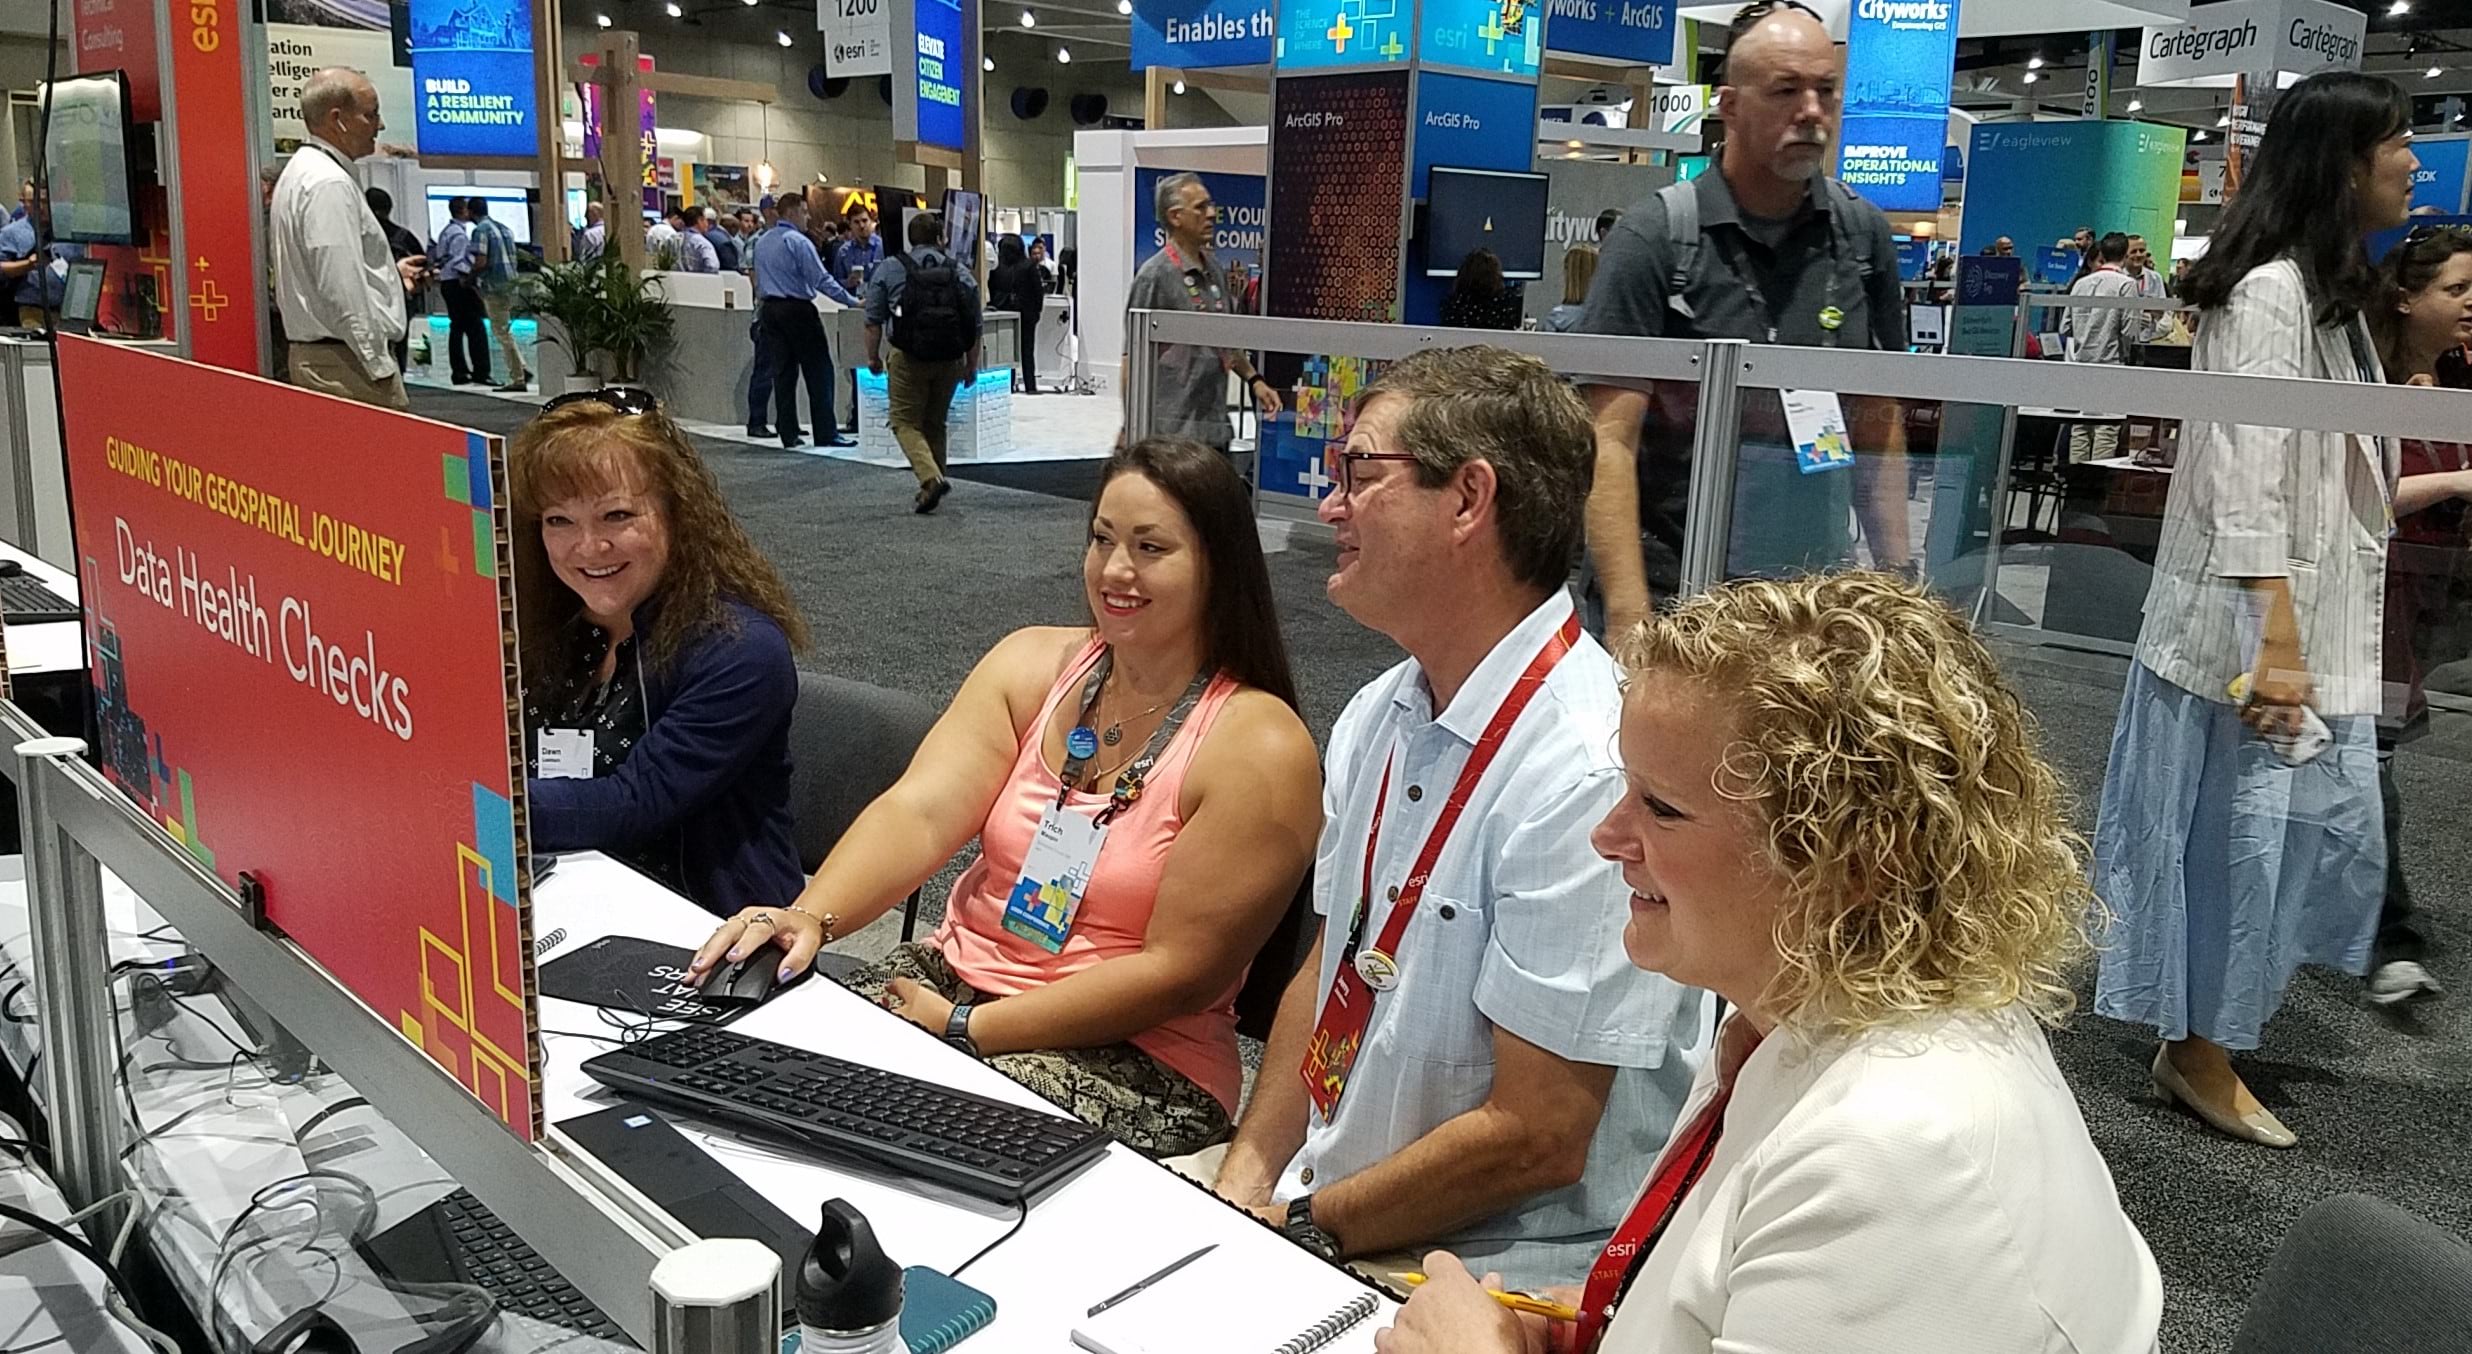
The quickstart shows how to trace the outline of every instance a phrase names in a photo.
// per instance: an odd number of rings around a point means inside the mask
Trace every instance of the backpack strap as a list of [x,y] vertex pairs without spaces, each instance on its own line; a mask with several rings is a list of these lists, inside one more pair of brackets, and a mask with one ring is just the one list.
[[[1851,254],[1859,265],[1863,282],[1867,285],[1875,275],[1876,262],[1873,256],[1874,237],[1869,231],[1849,232],[1845,233],[1852,245]],[[1867,202],[1841,180],[1832,177],[1827,180],[1830,192],[1840,207],[1852,204],[1862,204]]]
[[1660,189],[1658,196],[1665,212],[1668,238],[1673,250],[1673,267],[1667,282],[1668,303],[1687,316],[1690,312],[1686,298],[1688,285],[1694,273],[1701,244],[1696,186],[1691,181],[1679,180]]

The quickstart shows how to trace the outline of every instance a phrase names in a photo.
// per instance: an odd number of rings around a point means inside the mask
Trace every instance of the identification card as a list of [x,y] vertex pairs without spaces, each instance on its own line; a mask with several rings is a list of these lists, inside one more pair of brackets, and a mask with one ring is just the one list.
[[1797,467],[1805,475],[1840,470],[1852,465],[1854,457],[1840,401],[1833,391],[1788,389],[1781,391],[1784,413],[1795,447]]
[[1008,899],[1003,921],[1006,930],[1033,941],[1051,953],[1060,952],[1070,932],[1108,830],[1091,819],[1049,803],[1025,857],[1023,870]]
[[539,731],[537,747],[538,775],[544,779],[591,779],[594,775],[595,734],[591,729],[544,728]]
[[1374,995],[1351,965],[1342,964],[1324,1003],[1299,1070],[1312,1105],[1326,1123],[1333,1117],[1369,1027]]

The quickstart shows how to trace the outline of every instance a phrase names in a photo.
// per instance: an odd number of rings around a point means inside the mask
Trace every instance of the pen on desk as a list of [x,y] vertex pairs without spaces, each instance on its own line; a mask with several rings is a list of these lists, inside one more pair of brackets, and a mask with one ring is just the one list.
[[[1541,1316],[1553,1321],[1577,1321],[1579,1314],[1577,1309],[1564,1304],[1534,1297],[1523,1293],[1488,1289],[1487,1294],[1499,1304],[1513,1311]],[[1405,1286],[1413,1288],[1427,1282],[1423,1273],[1405,1272],[1394,1276]]]
[[1216,1243],[1202,1247],[1178,1259],[1120,1292],[1091,1307],[1085,1316],[1094,1317],[1140,1293],[1215,1249]]

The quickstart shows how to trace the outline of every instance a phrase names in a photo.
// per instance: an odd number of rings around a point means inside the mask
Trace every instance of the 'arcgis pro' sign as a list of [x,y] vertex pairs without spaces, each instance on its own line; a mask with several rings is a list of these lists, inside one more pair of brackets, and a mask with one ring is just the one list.
[[423,155],[532,157],[538,152],[531,0],[410,0],[408,18],[414,108],[380,110],[392,121],[408,114],[414,122],[416,150]]
[[1839,177],[1857,193],[1886,210],[1938,211],[1943,199],[1942,154],[1950,106],[1952,72],[1959,17],[1957,0],[1858,0],[1850,20],[1847,39],[1847,84],[1840,141]]

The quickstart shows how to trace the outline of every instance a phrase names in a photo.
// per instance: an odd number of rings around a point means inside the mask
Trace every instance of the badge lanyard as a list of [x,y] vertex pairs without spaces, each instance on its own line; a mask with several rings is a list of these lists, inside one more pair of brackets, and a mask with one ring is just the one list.
[[[1111,791],[1109,804],[1097,817],[1100,827],[1139,799],[1149,771],[1197,705],[1213,674],[1206,669],[1195,677],[1144,746],[1139,756],[1119,774]],[[1076,721],[1066,738],[1067,760],[1061,773],[1057,806],[1060,810],[1098,751],[1098,737],[1089,722],[1104,683],[1112,671],[1112,650],[1103,650],[1086,681]]]
[[1371,949],[1360,950],[1373,901],[1373,873],[1392,774],[1388,760],[1368,829],[1362,889],[1351,916],[1347,941],[1300,1070],[1311,1098],[1326,1120],[1331,1118],[1370,1021],[1375,994],[1393,989],[1399,981],[1398,950],[1442,849],[1476,787],[1524,709],[1542,687],[1547,676],[1580,637],[1579,621],[1575,613],[1547,640],[1516,681],[1479,736],[1413,864]]
[[[1839,330],[1844,322],[1844,313],[1836,304],[1839,289],[1840,253],[1834,219],[1824,222],[1828,241],[1828,264],[1823,305],[1817,314],[1817,321],[1824,332],[1821,347],[1837,347]],[[1742,283],[1748,299],[1765,323],[1765,342],[1775,344],[1778,340],[1777,316],[1770,306],[1751,261],[1738,242],[1729,242],[1726,248],[1732,270]],[[1730,239],[1721,233],[1713,238]]]
[[1574,1348],[1584,1353],[1595,1349],[1616,1309],[1647,1257],[1670,1226],[1680,1206],[1709,1165],[1723,1128],[1723,1113],[1730,1096],[1730,1088],[1719,1092],[1685,1131],[1676,1136],[1643,1194],[1618,1226],[1585,1280]]

